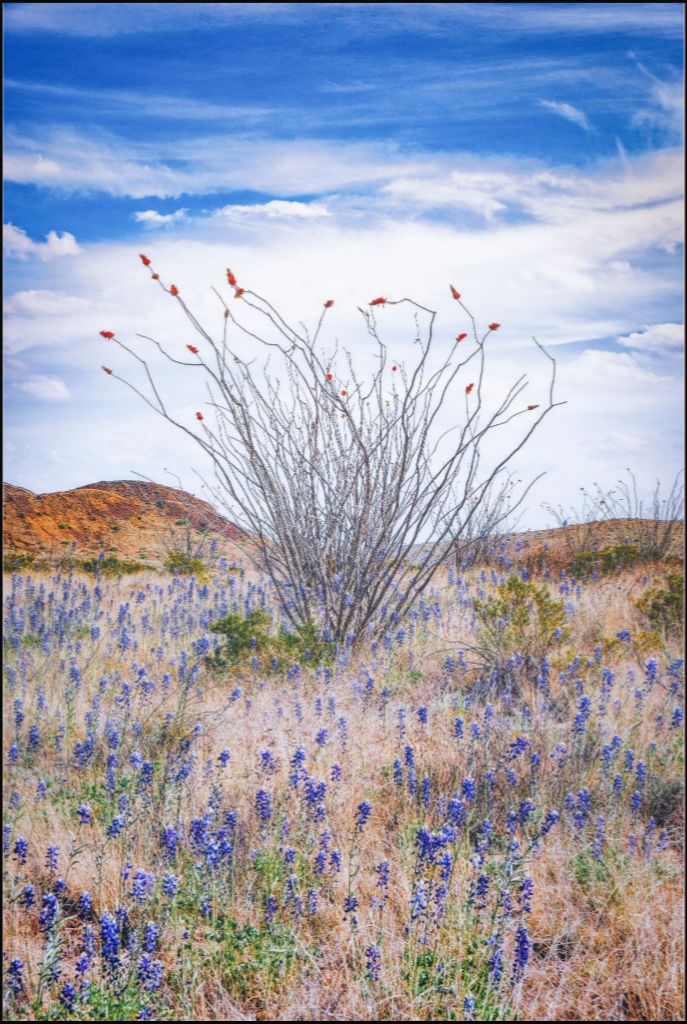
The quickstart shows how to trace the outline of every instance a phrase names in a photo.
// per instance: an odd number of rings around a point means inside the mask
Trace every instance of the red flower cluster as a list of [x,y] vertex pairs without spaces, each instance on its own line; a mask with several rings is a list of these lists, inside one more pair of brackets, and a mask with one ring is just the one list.
[[346,391],[345,389],[341,391],[341,395],[344,396],[348,395],[347,394],[347,389]]
[[236,298],[240,298],[244,293],[245,289],[240,287],[236,287],[235,290],[235,296]]
[[470,394],[474,387],[474,383],[472,383],[467,386],[466,385],[465,392],[466,394]]
[[198,348],[191,344],[189,344],[185,347],[193,354],[197,354],[199,350],[198,349]]
[[464,332],[459,334],[456,338],[456,342],[458,343],[465,339],[468,335]]
[[178,288],[173,284],[170,287],[170,293],[175,296],[178,296],[179,294]]
[[325,309],[330,308],[334,305],[334,300],[329,299],[324,303],[324,307]]
[[204,418],[201,412],[196,412],[195,414],[196,418],[200,421],[202,421]]
[[398,370],[396,369],[398,369],[396,365],[393,365],[391,368],[393,373],[394,372]]
[[450,288],[452,296],[455,300],[459,300],[462,294],[458,292],[453,285],[450,285]]
[[369,303],[372,306],[381,305],[386,303],[386,298],[382,297],[378,297],[374,299]]
[[226,272],[227,276],[227,279],[230,286],[235,287],[237,283],[237,281],[234,275],[228,267]]
[[147,256],[143,254],[139,254],[140,259],[144,265],[145,266],[149,266],[151,262],[150,260]]
[[531,404],[527,406],[528,411],[534,410],[540,406],[537,404]]
[[103,330],[99,332],[101,336],[107,339],[110,339],[114,337],[114,332],[105,330]]
[[501,325],[496,322],[492,322],[494,323],[489,324],[489,329],[490,331],[494,331],[498,329]]
[[113,372],[112,369],[104,366],[102,368],[106,374],[110,375]]
[[333,374],[331,373],[327,373],[326,375],[326,379],[329,380],[333,380]]

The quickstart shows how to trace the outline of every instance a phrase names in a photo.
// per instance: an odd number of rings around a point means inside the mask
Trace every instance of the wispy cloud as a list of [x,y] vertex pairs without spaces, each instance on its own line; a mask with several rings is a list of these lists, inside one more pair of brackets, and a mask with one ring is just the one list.
[[588,132],[592,132],[593,129],[583,111],[569,103],[558,101],[540,100],[540,105],[583,129]]
[[63,401],[71,398],[71,393],[65,383],[59,378],[43,374],[34,374],[23,380],[14,382],[14,387],[18,390],[23,392],[31,397],[46,401]]

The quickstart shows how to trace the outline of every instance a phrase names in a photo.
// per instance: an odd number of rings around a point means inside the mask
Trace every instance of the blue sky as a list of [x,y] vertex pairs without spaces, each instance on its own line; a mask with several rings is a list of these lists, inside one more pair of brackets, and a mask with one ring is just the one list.
[[[170,306],[152,293],[135,255],[142,250],[211,316],[210,284],[221,286],[227,264],[297,320],[315,316],[321,296],[337,293],[336,331],[344,332],[355,354],[364,344],[354,307],[370,293],[412,294],[452,326],[447,282],[456,280],[478,320],[504,323],[494,381],[531,364],[530,335],[556,348],[565,407],[519,459],[518,472],[548,471],[531,502],[534,523],[538,501],[574,503],[580,485],[614,480],[630,465],[648,487],[657,474],[668,481],[682,463],[681,396],[683,333],[682,259],[683,8],[681,4],[5,4],[5,479],[40,492],[142,473],[161,479],[166,466],[191,485],[192,445],[103,377],[99,329],[113,325],[121,335],[144,332],[167,340],[182,329]],[[170,377],[170,393],[180,409],[197,399]],[[399,359],[411,353],[402,331],[389,322]]]

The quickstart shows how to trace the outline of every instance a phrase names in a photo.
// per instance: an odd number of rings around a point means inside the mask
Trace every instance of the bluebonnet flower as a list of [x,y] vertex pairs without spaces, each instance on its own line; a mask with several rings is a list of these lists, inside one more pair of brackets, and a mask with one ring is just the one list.
[[59,907],[58,900],[53,892],[43,893],[41,910],[39,916],[39,926],[42,930],[47,932],[51,930],[56,923]]
[[177,876],[172,873],[164,873],[162,880],[162,890],[164,894],[170,898],[174,897],[178,890],[179,880]]
[[23,836],[19,836],[15,842],[13,851],[20,865],[24,865],[27,863],[28,851],[28,842]]
[[25,909],[28,909],[34,905],[36,901],[35,896],[35,890],[33,885],[28,884],[23,886],[19,894],[18,901],[20,906]]
[[366,975],[369,981],[378,981],[381,968],[381,953],[378,946],[370,945],[365,949],[366,963]]
[[271,797],[264,789],[260,789],[256,795],[256,807],[259,818],[265,822],[269,821],[272,815],[272,806]]
[[118,956],[120,943],[119,933],[115,919],[109,913],[105,913],[101,916],[100,925],[101,950],[103,961],[111,970],[115,970],[119,964]]
[[55,845],[49,845],[46,854],[46,868],[51,873],[55,873],[57,869],[59,849],[59,847]]
[[342,777],[342,773],[341,766],[336,762],[331,768],[330,779],[334,782],[340,781]]
[[474,998],[465,996],[463,1003],[463,1015],[465,1019],[469,1021],[474,1019],[475,1003]]
[[517,929],[515,941],[515,948],[513,968],[513,982],[516,983],[522,980],[525,972],[529,957],[531,946],[528,931],[522,923]]
[[72,984],[66,983],[62,988],[59,997],[59,1002],[69,1014],[73,1011],[76,998],[76,989]]
[[23,991],[23,976],[24,966],[22,960],[15,956],[10,962],[8,969],[8,987],[14,996],[20,995]]
[[89,920],[92,916],[93,910],[92,900],[89,891],[83,891],[79,899],[79,916],[83,919]]
[[143,989],[148,992],[153,992],[160,988],[162,981],[164,972],[163,963],[159,960],[154,960],[150,957],[144,954],[139,960],[137,972],[137,977]]
[[358,806],[356,817],[355,828],[356,832],[361,833],[370,815],[372,809],[371,804],[367,801],[362,801]]

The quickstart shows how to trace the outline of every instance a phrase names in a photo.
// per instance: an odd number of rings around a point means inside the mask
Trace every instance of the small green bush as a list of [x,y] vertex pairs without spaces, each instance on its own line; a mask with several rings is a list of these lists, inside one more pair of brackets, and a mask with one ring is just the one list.
[[146,566],[140,562],[122,560],[114,555],[109,555],[105,557],[86,559],[77,563],[77,567],[88,573],[97,574],[99,573],[108,576],[115,576],[136,573],[145,570]]
[[7,552],[3,557],[3,572],[8,573],[20,572],[25,569],[33,566],[34,562],[33,557],[27,554],[18,552]]
[[253,610],[245,619],[234,612],[210,626],[210,631],[223,637],[224,641],[214,654],[206,658],[206,666],[215,669],[230,669],[245,666],[254,655],[263,661],[276,659],[278,671],[297,661],[315,665],[330,661],[334,655],[335,645],[322,639],[315,625],[310,621],[293,632],[288,632],[282,628],[277,636],[269,634],[270,616],[261,610]]
[[684,606],[684,575],[680,573],[669,573],[666,578],[664,586],[660,586],[649,588],[636,603],[636,607],[644,614],[654,628],[669,632],[679,629],[683,620]]
[[553,600],[545,586],[538,587],[531,581],[525,581],[514,574],[496,588],[496,595],[484,600],[476,599],[472,604],[478,623],[478,653],[484,670],[490,673],[495,672],[501,681],[511,677],[509,663],[518,654],[524,658],[526,674],[531,675],[537,671],[540,661],[568,639],[568,632],[565,627],[565,612],[563,602]]
[[586,551],[579,554],[573,559],[569,566],[568,571],[577,578],[582,578],[596,572],[602,575],[606,575],[633,567],[640,560],[641,554],[638,546],[634,544],[622,543],[595,551]]
[[170,572],[182,575],[195,575],[202,579],[205,573],[205,566],[201,558],[190,555],[180,550],[173,550],[168,553],[165,562],[165,568]]

